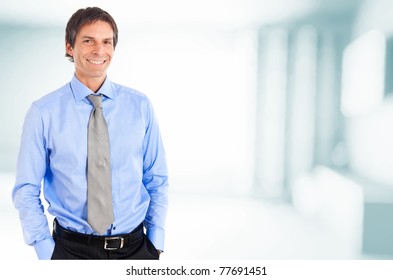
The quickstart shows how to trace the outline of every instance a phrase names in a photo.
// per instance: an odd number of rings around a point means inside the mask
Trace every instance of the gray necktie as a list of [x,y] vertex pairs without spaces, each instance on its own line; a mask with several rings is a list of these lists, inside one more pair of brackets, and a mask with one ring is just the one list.
[[110,164],[109,139],[106,122],[103,115],[102,106],[102,99],[101,95],[89,95],[88,98],[94,106],[90,116],[88,132],[88,164],[87,168],[88,172],[88,198],[87,202],[88,206],[88,222],[95,231],[102,235],[113,222],[112,190]]

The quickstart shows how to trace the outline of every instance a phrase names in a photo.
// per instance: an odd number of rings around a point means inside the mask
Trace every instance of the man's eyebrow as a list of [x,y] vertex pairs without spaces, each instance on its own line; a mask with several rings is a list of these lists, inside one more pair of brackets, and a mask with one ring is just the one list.
[[90,36],[84,35],[86,36],[82,36],[83,39],[95,39],[95,38]]

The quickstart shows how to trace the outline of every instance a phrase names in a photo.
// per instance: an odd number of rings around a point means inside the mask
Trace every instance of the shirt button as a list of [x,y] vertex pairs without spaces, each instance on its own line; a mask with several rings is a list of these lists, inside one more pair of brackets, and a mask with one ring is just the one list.
[[116,227],[113,227],[113,230],[116,230]]

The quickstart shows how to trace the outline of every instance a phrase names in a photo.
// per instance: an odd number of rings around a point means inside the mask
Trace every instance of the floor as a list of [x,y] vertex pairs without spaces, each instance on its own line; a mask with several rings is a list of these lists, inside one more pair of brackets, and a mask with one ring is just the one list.
[[167,245],[168,250],[165,254],[166,259],[234,259],[287,259],[347,259],[362,258],[359,254],[326,229],[302,218],[289,205],[269,203],[249,198],[208,197],[174,194],[169,214],[167,228]]

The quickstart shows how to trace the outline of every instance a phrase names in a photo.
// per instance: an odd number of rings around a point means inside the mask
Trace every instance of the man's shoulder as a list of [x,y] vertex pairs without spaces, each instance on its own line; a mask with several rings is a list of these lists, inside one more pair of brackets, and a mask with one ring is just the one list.
[[116,83],[112,82],[113,87],[114,87],[117,94],[117,95],[125,97],[149,101],[147,95],[138,90],[137,90],[133,88]]
[[66,84],[51,92],[46,94],[40,98],[33,102],[34,104],[40,108],[42,108],[54,102],[54,101],[58,101],[71,92],[70,86],[68,82],[67,84]]

